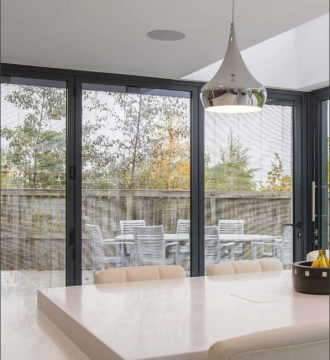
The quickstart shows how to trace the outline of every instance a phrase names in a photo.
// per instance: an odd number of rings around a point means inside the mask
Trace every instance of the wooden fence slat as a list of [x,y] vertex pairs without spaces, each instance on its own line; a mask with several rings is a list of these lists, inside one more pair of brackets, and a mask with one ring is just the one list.
[[154,198],[152,199],[153,205],[153,222],[152,222],[155,226],[159,225],[159,221],[160,219],[159,214],[160,216],[159,205],[159,198]]
[[176,232],[177,216],[177,198],[171,198],[171,210],[170,208],[171,221],[170,225],[171,233],[175,233]]
[[108,197],[102,197],[101,199],[102,203],[101,208],[101,220],[102,226],[101,228],[103,233],[108,233],[108,221],[109,217],[108,210],[109,200],[108,202]]
[[33,227],[32,218],[32,198],[31,196],[27,196],[26,199],[26,228],[27,232],[32,232],[32,225]]
[[179,219],[185,219],[185,198],[181,197],[179,199]]
[[168,224],[168,198],[162,198],[162,223],[165,232],[168,232],[169,227]]
[[113,237],[115,236],[117,229],[116,225],[117,223],[117,216],[116,212],[117,206],[117,198],[115,197],[111,197],[110,200],[110,236]]
[[144,200],[144,216],[146,220],[146,225],[149,226],[153,225],[152,221],[150,217],[151,211],[150,206],[151,202],[149,197],[145,197]]

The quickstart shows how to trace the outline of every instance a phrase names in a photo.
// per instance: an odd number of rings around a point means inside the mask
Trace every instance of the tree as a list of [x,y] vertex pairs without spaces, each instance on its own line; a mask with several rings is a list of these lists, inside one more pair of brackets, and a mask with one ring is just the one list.
[[10,170],[12,175],[9,180],[7,186],[17,187],[40,188],[64,188],[65,184],[65,162],[66,156],[65,145],[66,139],[64,130],[57,131],[52,129],[54,126],[53,122],[63,121],[66,115],[66,99],[65,90],[52,88],[40,87],[21,86],[16,90],[6,96],[6,100],[22,110],[27,112],[22,123],[13,128],[7,127],[3,127],[1,136],[9,143],[3,148],[3,154],[6,165]]
[[[145,189],[150,188],[169,189],[168,186],[172,186],[168,181],[164,181],[164,176],[171,174],[178,165],[179,158],[183,156],[176,153],[179,144],[189,141],[189,128],[187,124],[187,103],[180,98],[139,94],[115,93],[107,93],[107,99],[102,103],[96,100],[96,92],[91,97],[91,105],[88,110],[99,109],[96,118],[97,125],[103,122],[111,129],[112,134],[107,147],[109,163],[104,165],[103,169],[111,168],[112,178],[115,178],[116,187],[122,189]],[[171,166],[164,167],[164,163],[168,165],[171,161]],[[180,161],[187,162],[185,158]],[[99,148],[104,147],[105,142]]]
[[259,169],[249,168],[249,161],[248,148],[244,148],[234,137],[232,130],[231,129],[228,138],[228,144],[227,148],[221,148],[220,153],[220,160],[218,164],[212,167],[209,167],[209,158],[207,155],[205,160],[206,164],[205,173],[205,184],[206,190],[216,190],[239,191],[247,191],[256,189],[256,185],[254,178],[255,172]]
[[266,183],[268,184],[265,188],[261,183],[261,187],[262,191],[291,191],[292,187],[292,179],[290,175],[285,174],[283,166],[283,162],[280,157],[278,153],[274,153],[275,157],[275,161],[272,161],[272,170],[268,172],[268,179]]
[[102,189],[117,188],[117,179],[116,156],[114,149],[114,143],[105,130],[111,128],[111,122],[109,116],[109,108],[107,102],[101,102],[97,95],[97,92],[91,91],[83,91],[83,114],[90,112],[95,112],[97,118],[90,120],[87,115],[83,118],[82,131],[82,180],[84,188],[93,189]]
[[[138,189],[154,188],[167,189],[184,187],[189,188],[190,170],[188,104],[186,100],[180,98],[139,94],[113,93],[102,93],[102,102],[96,91],[83,91],[83,111],[84,115],[82,137],[83,187],[91,189],[101,188]],[[64,189],[65,185],[66,157],[66,90],[42,87],[20,86],[4,99],[24,112],[24,119],[14,127],[3,127],[1,136],[4,140],[2,148],[2,186],[12,187]],[[92,119],[87,115],[92,112]]]
[[149,188],[179,190],[190,190],[190,140],[189,127],[186,121],[177,114],[172,114],[162,120],[161,124],[157,132],[155,141],[156,147],[155,153],[149,166],[151,169],[151,183]]
[[1,172],[1,188],[5,188],[9,186],[8,185],[10,178],[10,171],[6,163],[5,157],[3,151],[1,151],[1,162],[0,166]]

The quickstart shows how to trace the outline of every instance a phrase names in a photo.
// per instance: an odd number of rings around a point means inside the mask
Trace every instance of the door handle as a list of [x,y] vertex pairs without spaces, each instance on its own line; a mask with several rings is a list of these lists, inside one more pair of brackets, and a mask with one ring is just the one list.
[[312,184],[312,222],[315,222],[315,189],[316,191],[315,181],[313,181]]
[[290,226],[300,228],[304,227],[302,226],[304,225],[300,222],[296,223],[283,223],[280,225],[285,226]]

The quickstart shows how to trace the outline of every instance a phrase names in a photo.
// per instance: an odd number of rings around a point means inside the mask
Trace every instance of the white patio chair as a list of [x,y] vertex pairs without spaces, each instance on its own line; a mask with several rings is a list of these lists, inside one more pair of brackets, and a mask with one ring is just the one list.
[[285,226],[284,228],[282,238],[274,239],[273,242],[252,242],[251,245],[253,259],[257,259],[257,252],[260,248],[261,258],[274,258],[280,260],[284,267],[290,266],[292,264],[292,260],[293,232],[293,226]]
[[177,223],[177,232],[178,238],[180,241],[180,236],[190,234],[190,220],[187,220],[179,219]]
[[[144,265],[166,265],[166,249],[171,246],[177,247],[179,246],[178,242],[165,243],[165,239],[163,226],[147,226],[143,227],[133,227],[134,239],[135,266]],[[178,262],[178,258],[176,255],[175,263],[177,266]],[[178,254],[178,249],[175,253]]]
[[133,227],[141,227],[146,226],[145,224],[145,220],[122,220],[121,219],[120,224],[121,235],[132,234],[133,234]]
[[[244,232],[244,220],[219,220],[218,225],[219,234],[243,234]],[[237,242],[239,243],[235,243],[235,255],[242,256],[245,254],[245,243],[243,242]]]
[[[178,250],[179,252],[178,257],[180,253],[184,256],[189,254],[190,252],[190,220],[182,219],[178,219],[177,224],[177,231],[178,241],[180,241]],[[189,240],[187,240],[182,246],[182,240],[187,239],[187,236]]]
[[[103,239],[103,236],[99,226],[95,225],[86,224],[86,229],[88,230],[91,240],[92,252],[93,274],[94,280],[96,273],[96,268],[97,264],[101,264],[101,269],[104,270],[106,265],[114,263],[117,268],[118,264],[123,265],[123,257],[120,256],[120,250],[123,245],[127,245],[131,246],[133,243],[122,242],[118,242],[113,239]],[[105,256],[104,245],[116,246],[116,256]]]
[[[120,227],[121,235],[132,235],[133,233],[133,227],[143,227],[147,224],[145,224],[145,220],[121,220],[120,223]],[[134,259],[134,241],[128,241],[129,245],[130,246],[124,246],[123,248],[124,254],[128,256],[132,259]],[[131,265],[133,265],[133,262],[131,262]]]
[[219,234],[217,226],[205,226],[205,240],[204,244],[205,258],[205,268],[220,262],[221,260],[221,249],[228,249],[229,255],[229,261],[234,261],[234,254],[235,244],[234,242],[221,244],[219,238]]

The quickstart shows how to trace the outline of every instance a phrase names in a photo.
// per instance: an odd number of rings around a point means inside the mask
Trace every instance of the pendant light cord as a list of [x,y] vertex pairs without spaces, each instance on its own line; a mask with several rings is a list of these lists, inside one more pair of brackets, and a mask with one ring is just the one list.
[[234,20],[235,10],[235,0],[232,0],[232,24],[234,24]]

